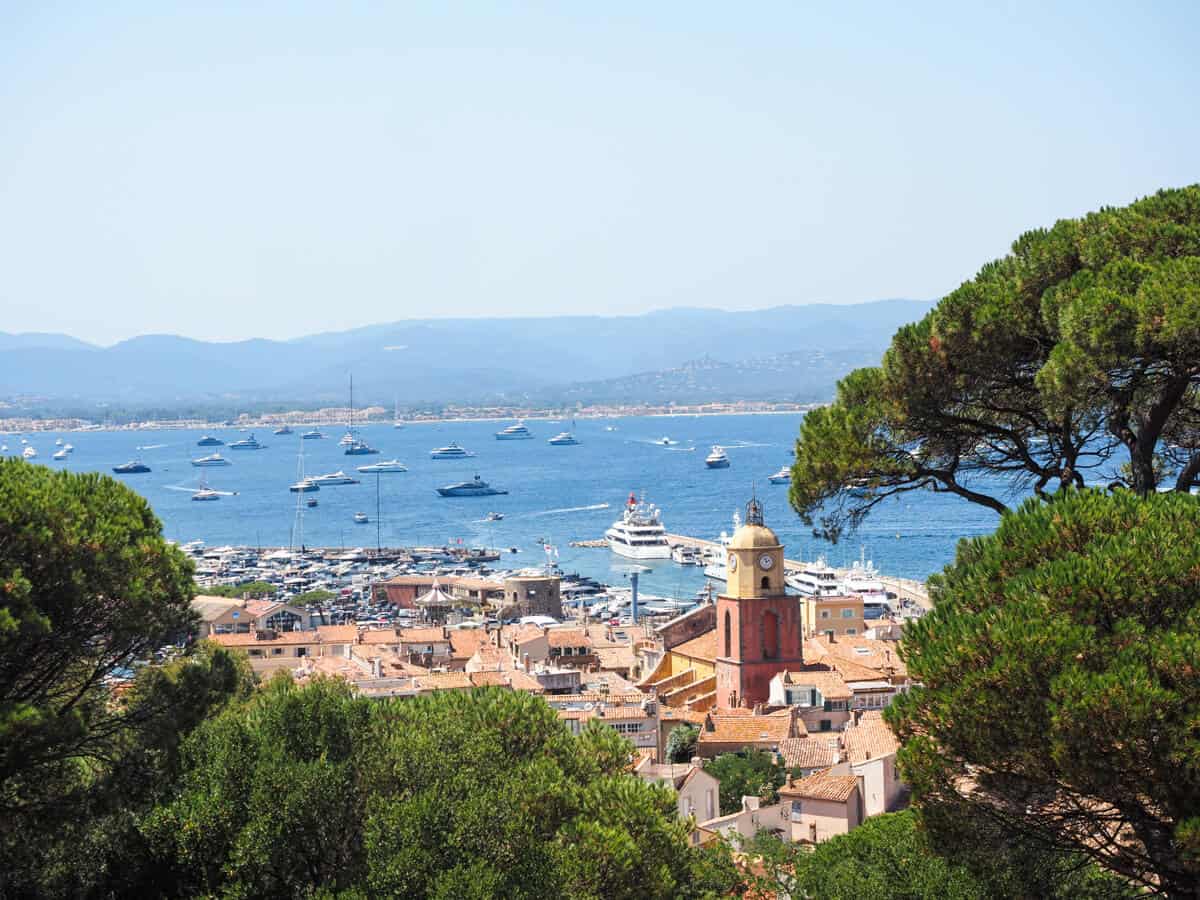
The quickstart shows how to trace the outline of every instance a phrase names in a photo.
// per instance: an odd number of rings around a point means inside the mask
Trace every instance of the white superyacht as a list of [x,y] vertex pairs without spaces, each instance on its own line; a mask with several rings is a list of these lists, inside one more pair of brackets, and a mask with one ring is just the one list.
[[632,493],[625,506],[622,516],[604,533],[611,551],[625,557],[635,559],[670,559],[671,550],[661,518],[661,510],[643,499],[639,502]]

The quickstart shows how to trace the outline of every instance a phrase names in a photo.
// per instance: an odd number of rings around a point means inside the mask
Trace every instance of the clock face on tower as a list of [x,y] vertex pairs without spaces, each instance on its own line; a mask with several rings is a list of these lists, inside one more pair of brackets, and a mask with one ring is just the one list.
[[762,554],[758,561],[760,568],[764,570],[770,570],[774,564],[774,558],[769,554]]
[[728,565],[730,571],[736,571],[738,563],[737,556],[731,554],[729,558]]

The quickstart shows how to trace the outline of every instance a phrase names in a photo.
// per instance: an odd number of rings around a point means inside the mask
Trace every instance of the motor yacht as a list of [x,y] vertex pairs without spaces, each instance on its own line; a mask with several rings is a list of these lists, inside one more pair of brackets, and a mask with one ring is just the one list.
[[197,446],[224,446],[225,442],[218,438],[206,434],[197,441]]
[[348,446],[355,443],[356,439],[354,435],[348,431],[338,440],[338,446]]
[[37,450],[32,445],[28,445],[23,449],[22,453],[23,459],[35,459],[38,455]]
[[345,446],[344,454],[357,456],[379,454],[379,450],[371,446],[364,441],[359,439],[355,439]]
[[570,431],[564,431],[547,440],[549,444],[558,446],[575,445],[579,444],[579,442]]
[[52,459],[61,461],[67,459],[69,454],[67,450],[61,448],[52,455]]
[[191,460],[192,465],[196,467],[207,467],[226,466],[231,465],[230,461],[222,456],[219,452]]
[[293,431],[288,425],[284,425],[279,428],[275,429],[273,433],[276,435],[289,435],[293,433]]
[[408,471],[407,467],[397,459],[387,461],[383,461],[376,463],[356,467],[358,472],[367,474],[376,473],[399,473]]
[[321,431],[314,429],[302,433],[301,438],[305,440],[313,440],[322,439],[326,436]]
[[265,449],[266,446],[257,441],[252,432],[249,437],[236,441],[228,445],[230,450],[256,450]]
[[452,442],[446,446],[432,450],[430,455],[432,459],[452,459],[467,458],[475,455],[463,448],[455,442]]
[[368,516],[362,512],[356,512],[353,517],[353,521],[357,524],[367,524],[369,520]]
[[317,498],[309,498],[305,501],[308,508],[314,508],[318,506],[318,502]]
[[711,469],[726,468],[730,468],[730,461],[725,452],[724,448],[718,445],[714,445],[705,460],[706,466]]
[[344,471],[338,470],[337,472],[315,476],[310,476],[307,480],[311,481],[321,486],[344,485],[357,484],[361,483],[359,480],[347,475]]
[[504,514],[500,512],[493,512],[495,511],[487,513],[486,520],[490,522],[499,521],[504,519]]
[[644,498],[640,501],[631,492],[621,517],[604,533],[611,551],[627,558],[640,559],[670,559],[671,551],[661,519],[661,511],[655,506],[646,503]]
[[112,472],[119,474],[124,474],[147,473],[151,471],[149,467],[139,460],[135,459],[123,464],[113,467]]
[[496,440],[521,440],[532,439],[533,435],[523,422],[518,422],[503,429],[495,433]]
[[289,486],[289,491],[297,493],[305,493],[319,491],[321,486],[309,478],[304,478],[299,481]]
[[773,474],[768,477],[768,481],[773,484],[790,484],[791,476],[791,471],[786,465]]
[[477,474],[471,481],[444,486],[436,489],[439,495],[446,497],[458,497],[504,495],[507,491],[491,487],[489,483],[482,480]]
[[809,596],[839,596],[843,593],[841,581],[836,570],[828,566],[824,557],[818,557],[815,561],[805,565],[800,572],[785,576],[785,583],[800,593]]

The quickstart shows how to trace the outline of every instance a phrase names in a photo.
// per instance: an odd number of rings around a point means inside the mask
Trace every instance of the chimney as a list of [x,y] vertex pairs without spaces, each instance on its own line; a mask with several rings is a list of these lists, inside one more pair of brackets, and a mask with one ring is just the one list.
[[522,655],[522,663],[524,670],[527,674],[530,672],[531,667],[531,663],[530,658],[528,653]]

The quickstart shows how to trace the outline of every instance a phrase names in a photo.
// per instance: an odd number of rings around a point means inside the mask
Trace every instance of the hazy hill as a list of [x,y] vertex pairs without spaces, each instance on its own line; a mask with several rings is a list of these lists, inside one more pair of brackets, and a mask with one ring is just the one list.
[[[923,301],[888,300],[851,306],[813,305],[744,312],[681,308],[635,316],[410,320],[282,341],[259,339],[228,343],[203,342],[170,335],[146,335],[101,349],[62,335],[0,335],[0,396],[30,395],[71,402],[170,403],[218,402],[251,405],[276,401],[312,405],[345,402],[348,374],[353,372],[360,402],[418,404],[497,399],[555,402],[582,399],[719,399],[743,395],[823,399],[846,368],[876,361],[897,327],[921,317],[932,305]],[[668,396],[688,384],[689,396]],[[774,360],[746,368],[751,361]]]

